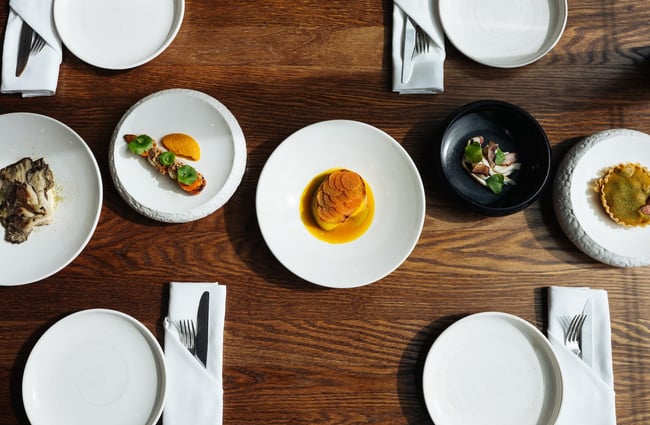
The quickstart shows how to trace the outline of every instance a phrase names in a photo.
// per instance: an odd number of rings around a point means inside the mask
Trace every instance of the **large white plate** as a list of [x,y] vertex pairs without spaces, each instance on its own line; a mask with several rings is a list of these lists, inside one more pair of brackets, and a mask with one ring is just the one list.
[[617,224],[608,217],[602,206],[597,192],[593,189],[595,183],[609,167],[628,162],[638,163],[650,169],[650,135],[635,130],[625,129],[613,129],[596,133],[582,140],[569,150],[558,167],[554,183],[554,207],[560,225],[571,241],[586,254],[603,263],[619,267],[630,267],[650,265],[650,226],[642,227],[625,227]]
[[480,63],[493,67],[510,68],[527,65],[541,58],[551,50],[559,40],[565,28],[568,11],[567,0],[440,0],[439,5],[440,18],[446,35],[455,46],[468,57]]
[[521,318],[506,313],[486,312],[468,316],[451,325],[436,339],[427,356],[423,372],[423,392],[427,408],[436,425],[470,424],[475,425],[530,425],[553,424],[559,412],[562,400],[563,386],[559,365],[550,344],[539,330]]
[[[226,107],[215,99],[201,92],[185,89],[170,89],[154,93],[139,101],[126,112],[118,124],[113,134],[109,152],[109,162],[111,174],[119,193],[132,208],[150,218],[163,222],[187,222],[203,218],[223,206],[231,197],[239,186],[245,170],[247,153],[244,135],[236,119]],[[200,161],[182,160],[194,167],[206,177],[207,185],[199,195],[190,195],[184,192],[169,177],[161,175],[150,166],[145,159],[132,154],[122,136],[129,134],[147,134],[159,141],[164,135],[172,133],[187,133],[197,140],[201,149]]]
[[[334,120],[313,124],[298,131],[281,143],[268,159],[261,173],[256,194],[257,217],[263,237],[276,258],[291,271],[303,279],[323,286],[343,288],[362,286],[381,279],[400,266],[409,255],[419,239],[425,217],[425,195],[420,175],[407,152],[388,134],[367,124],[345,120]],[[370,228],[359,239],[343,244],[331,244],[320,240],[310,234],[301,221],[299,206],[301,194],[314,177],[332,168],[347,168],[360,174],[370,186],[375,198],[375,214]]]
[[0,285],[16,285],[36,282],[52,275],[61,270],[76,258],[87,244],[95,231],[101,210],[103,189],[100,173],[95,158],[82,138],[65,124],[46,116],[29,113],[11,113],[0,116],[0,150],[1,154],[0,169],[12,164],[25,157],[43,158],[49,165],[54,175],[57,199],[54,222],[48,225],[36,227],[27,240],[20,244],[13,244],[4,240],[5,228],[0,226],[0,257],[2,264],[0,275]]
[[92,65],[107,69],[127,69],[141,65],[155,58],[166,49],[173,40],[180,28],[184,13],[184,0],[54,0],[53,12],[55,25],[64,45],[78,58]]
[[22,392],[26,412],[31,425],[154,425],[160,416],[165,401],[166,375],[163,351],[155,338],[145,326],[130,316],[113,310],[93,309],[72,314],[60,320],[47,330],[32,349],[25,367]]

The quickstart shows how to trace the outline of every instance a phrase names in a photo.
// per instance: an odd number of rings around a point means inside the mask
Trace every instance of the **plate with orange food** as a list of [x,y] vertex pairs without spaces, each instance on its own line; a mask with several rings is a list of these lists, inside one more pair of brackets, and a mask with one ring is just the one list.
[[297,131],[282,142],[269,157],[261,172],[256,194],[256,212],[263,238],[276,258],[289,270],[304,280],[323,286],[335,288],[353,288],[373,283],[389,275],[406,260],[419,240],[425,218],[425,198],[422,180],[416,167],[406,150],[390,135],[368,124],[349,120],[332,120],[312,124]]
[[161,222],[180,223],[198,220],[211,214],[223,206],[233,195],[241,182],[245,170],[247,154],[245,137],[235,117],[222,103],[202,92],[186,89],[168,89],[147,96],[132,106],[124,115],[114,130],[109,151],[109,162],[112,179],[123,199],[135,210],[145,216]]
[[554,184],[554,206],[560,225],[569,238],[581,251],[600,262],[617,267],[634,267],[650,265],[650,246],[647,242],[650,238],[650,135],[633,129],[612,129],[596,133],[581,140],[569,150],[559,165]]

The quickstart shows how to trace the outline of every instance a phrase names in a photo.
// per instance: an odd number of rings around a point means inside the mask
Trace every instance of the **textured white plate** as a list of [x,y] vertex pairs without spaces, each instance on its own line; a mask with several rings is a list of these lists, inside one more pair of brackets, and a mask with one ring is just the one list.
[[91,309],[72,314],[60,320],[45,332],[33,348],[27,361],[23,377],[23,402],[31,425],[79,425],[83,424],[106,425],[154,425],[161,415],[165,397],[166,377],[163,351],[155,338],[147,328],[130,316],[116,311],[103,309]]
[[506,313],[486,312],[468,316],[451,325],[436,339],[427,356],[423,372],[423,391],[427,408],[436,425],[470,424],[475,425],[530,425],[553,424],[559,412],[562,400],[563,386],[559,365],[549,342],[539,330],[521,318]]
[[[162,222],[187,222],[203,218],[223,206],[231,197],[239,186],[245,170],[247,153],[244,135],[236,119],[226,107],[215,99],[201,92],[184,89],[170,89],[154,93],[139,101],[127,111],[118,124],[113,134],[109,152],[109,165],[113,180],[120,194],[130,206],[143,215]],[[201,147],[201,157],[199,161],[181,160],[193,166],[206,177],[207,185],[199,195],[190,195],[182,191],[173,180],[158,173],[146,160],[131,153],[122,136],[129,134],[147,134],[159,141],[164,135],[172,133],[186,133],[195,138]]]
[[598,195],[593,189],[595,183],[609,167],[628,162],[638,163],[650,169],[650,135],[635,130],[625,129],[612,129],[591,135],[573,146],[560,163],[554,182],[554,208],[561,227],[573,243],[586,254],[603,263],[620,267],[630,267],[650,265],[650,226],[642,227],[625,227],[617,224],[609,218],[603,208]]
[[[277,259],[294,274],[310,282],[324,286],[342,288],[357,287],[377,281],[395,270],[410,254],[419,239],[425,217],[425,198],[423,186],[419,173],[407,152],[388,134],[367,124],[345,120],[334,120],[313,124],[296,132],[279,145],[267,161],[261,173],[256,194],[257,215],[263,237]],[[370,186],[375,198],[375,214],[370,228],[359,239],[343,244],[332,244],[316,239],[305,227],[300,216],[299,206],[301,194],[314,177],[332,168],[347,168],[360,174]]]
[[100,172],[94,156],[80,136],[65,124],[46,116],[28,113],[11,113],[0,116],[0,169],[12,164],[25,157],[44,158],[53,172],[56,186],[57,202],[54,222],[48,225],[36,227],[27,240],[20,244],[13,244],[5,241],[5,229],[0,225],[0,261],[2,268],[0,275],[0,285],[17,285],[35,282],[55,274],[75,259],[85,247],[95,231],[101,211],[103,190]]
[[153,59],[166,49],[173,40],[180,28],[184,13],[184,0],[54,0],[53,12],[55,25],[64,45],[78,58],[92,65],[107,69],[127,69],[141,65]]
[[446,36],[463,54],[480,63],[490,66],[504,68],[520,67],[532,63],[547,54],[558,42],[565,28],[568,11],[567,0],[440,0],[439,5],[440,17]]

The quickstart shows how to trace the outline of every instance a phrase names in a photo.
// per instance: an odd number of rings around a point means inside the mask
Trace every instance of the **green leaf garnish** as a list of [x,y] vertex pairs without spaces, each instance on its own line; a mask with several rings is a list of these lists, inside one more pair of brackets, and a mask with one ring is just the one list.
[[491,189],[493,193],[498,194],[501,192],[504,184],[504,176],[501,174],[494,174],[487,178],[486,182],[487,186]]
[[505,154],[498,146],[495,152],[495,158],[494,160],[495,164],[500,165],[505,161]]
[[146,152],[150,150],[153,145],[153,139],[147,135],[139,135],[132,141],[128,145],[129,150],[133,153],[137,155],[141,155]]
[[478,142],[471,142],[465,147],[464,154],[465,159],[473,164],[481,162],[483,157],[481,144]]
[[183,183],[181,184],[189,185],[195,182],[197,178],[197,172],[192,166],[188,165],[182,165],[177,171],[177,178],[178,182]]
[[165,151],[167,152],[162,152],[158,157],[158,162],[164,166],[168,166],[173,164],[175,160],[176,156],[173,152]]

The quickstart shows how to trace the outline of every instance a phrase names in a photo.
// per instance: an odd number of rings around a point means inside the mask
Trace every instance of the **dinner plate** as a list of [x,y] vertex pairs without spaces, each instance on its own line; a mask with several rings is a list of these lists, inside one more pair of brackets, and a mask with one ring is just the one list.
[[84,424],[105,425],[154,425],[162,413],[165,398],[166,374],[163,351],[155,338],[148,329],[134,318],[118,311],[103,309],[92,309],[78,312],[65,317],[57,322],[44,333],[30,353],[25,368],[22,385],[23,402],[31,425],[80,425]]
[[56,28],[65,46],[77,57],[87,63],[103,69],[126,69],[139,66],[155,58],[170,45],[180,28],[184,13],[184,0],[54,0],[53,15]]
[[580,141],[569,150],[559,165],[554,182],[554,208],[560,225],[571,241],[583,252],[596,260],[609,265],[620,267],[633,267],[650,265],[650,226],[642,227],[626,227],[616,224],[606,213],[593,186],[609,167],[628,162],[638,163],[650,169],[650,135],[639,131],[628,129],[612,129],[596,133]]
[[5,241],[5,229],[0,226],[0,256],[2,267],[0,273],[0,286],[17,285],[31,283],[44,279],[60,271],[78,256],[90,240],[96,228],[101,211],[103,190],[100,172],[94,156],[82,138],[68,126],[50,117],[31,113],[8,113],[0,116],[0,149],[1,154],[0,169],[10,165],[25,157],[36,159],[43,158],[54,174],[56,203],[54,220],[51,224],[35,227],[25,243],[15,244]]
[[523,319],[506,313],[494,312],[485,312],[471,315],[457,321],[444,331],[434,342],[426,358],[423,373],[423,390],[426,406],[436,425],[470,424],[475,425],[530,425],[553,424],[559,412],[562,400],[563,384],[559,364],[549,342],[539,330]]
[[502,68],[520,67],[534,62],[548,53],[560,39],[566,25],[568,10],[567,0],[439,0],[440,18],[445,34],[458,50],[470,58],[485,65]]
[[[235,117],[222,103],[202,92],[185,89],[169,89],[154,93],[144,98],[131,107],[120,120],[114,131],[109,151],[109,165],[113,181],[124,200],[138,212],[157,221],[178,223],[192,221],[205,217],[223,206],[231,197],[239,186],[245,170],[247,153],[244,135]],[[146,160],[131,153],[123,137],[127,134],[147,134],[158,141],[165,135],[172,133],[187,133],[199,142],[202,157],[197,161],[181,159],[206,177],[207,184],[204,190],[195,196],[182,191],[177,183],[157,172]]]
[[[264,166],[259,179],[256,196],[257,217],[263,237],[272,252],[281,263],[296,275],[310,282],[328,287],[347,288],[365,285],[379,280],[398,268],[409,255],[419,239],[425,216],[425,196],[421,178],[411,158],[398,142],[381,130],[364,123],[347,120],[333,120],[312,124],[292,134],[275,149]],[[335,244],[322,241],[311,234],[301,220],[300,211],[301,194],[316,176],[334,168],[345,168],[359,173],[369,185],[374,196],[375,207],[373,220],[368,230],[358,238],[348,243]]]

